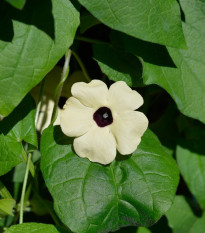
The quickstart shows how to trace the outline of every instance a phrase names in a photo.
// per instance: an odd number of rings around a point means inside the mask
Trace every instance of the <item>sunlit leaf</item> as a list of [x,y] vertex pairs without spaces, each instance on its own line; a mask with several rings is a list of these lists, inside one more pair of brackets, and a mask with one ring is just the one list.
[[187,140],[187,141],[183,140],[177,147],[176,153],[177,157],[177,162],[181,173],[188,187],[192,193],[196,198],[200,204],[200,205],[204,210],[205,208],[205,195],[204,197],[205,189],[205,152],[204,147],[205,133],[204,136],[196,141],[190,140],[191,141]]
[[15,203],[16,203],[14,199],[0,199],[0,217],[9,215],[13,216],[13,209],[15,205]]
[[180,16],[180,12],[179,7],[177,1],[173,0],[154,0],[150,1],[138,0],[139,1],[128,0],[127,1],[121,0],[97,1],[93,0],[77,0],[98,19],[108,26],[112,28],[128,34],[137,38],[157,43],[171,46],[176,47],[185,47],[185,43],[182,30]]
[[205,1],[195,0],[180,0],[185,17],[185,22],[183,22],[183,29],[187,45],[187,49],[179,49],[161,46],[145,42],[123,35],[116,35],[115,42],[120,40],[126,50],[142,58],[143,62],[143,80],[146,85],[152,84],[156,84],[162,87],[169,93],[176,103],[179,110],[184,114],[188,116],[199,120],[205,124],[205,100],[204,96],[205,90],[205,81],[204,77],[205,69],[205,39],[204,41],[205,33],[205,13],[204,9],[205,5]]
[[60,0],[29,0],[26,4],[23,10],[18,10],[3,2],[1,3],[0,40],[0,114],[4,116],[8,115],[19,103],[28,92],[42,80],[45,76],[54,66],[64,54],[73,41],[75,33],[79,23],[79,14],[70,1]]
[[22,223],[24,224],[15,225],[11,227],[7,230],[6,229],[5,233],[37,233],[61,233],[61,232],[57,230],[55,226],[46,224],[36,223]]
[[132,156],[122,161],[118,159],[111,164],[106,166],[91,162],[87,159],[80,158],[73,152],[72,145],[72,139],[63,135],[59,127],[49,127],[43,132],[41,144],[41,152],[42,154],[41,167],[46,184],[54,199],[55,210],[60,218],[69,228],[75,232],[91,233],[112,231],[127,225],[150,225],[157,221],[170,207],[172,203],[178,182],[178,170],[174,161],[166,152],[156,137],[151,131],[147,130],[138,149],[134,152]]

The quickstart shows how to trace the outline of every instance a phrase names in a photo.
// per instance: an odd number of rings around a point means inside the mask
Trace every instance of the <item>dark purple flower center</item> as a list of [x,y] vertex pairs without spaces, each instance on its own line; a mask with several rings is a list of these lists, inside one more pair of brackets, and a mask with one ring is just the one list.
[[110,109],[106,107],[101,107],[93,114],[93,118],[99,127],[104,127],[108,125],[112,124],[113,120],[112,113]]

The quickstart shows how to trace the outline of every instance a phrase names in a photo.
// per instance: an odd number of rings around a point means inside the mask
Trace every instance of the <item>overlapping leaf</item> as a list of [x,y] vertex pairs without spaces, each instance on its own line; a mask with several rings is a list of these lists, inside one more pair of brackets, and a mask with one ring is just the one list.
[[177,158],[177,162],[181,173],[188,187],[194,196],[195,196],[199,203],[202,208],[205,209],[205,195],[204,197],[205,189],[205,152],[204,147],[205,133],[204,131],[204,136],[201,136],[201,138],[194,141],[195,140],[185,141],[185,140],[181,142],[181,144],[177,146],[177,152],[176,150]]
[[115,230],[122,226],[131,225],[150,225],[157,221],[170,207],[175,193],[178,180],[178,170],[174,161],[166,152],[154,134],[148,130],[143,137],[139,147],[130,158],[122,161],[114,161],[111,165],[105,166],[95,163],[90,162],[89,160],[80,158],[73,152],[72,145],[72,139],[63,135],[59,127],[50,127],[42,134],[41,149],[42,156],[41,167],[45,181],[54,199],[55,209],[58,215],[65,224],[75,232],[83,233],[106,232]]
[[35,102],[30,95],[27,95],[12,113],[1,121],[0,124],[0,133],[4,133],[3,134],[11,137],[17,141],[18,142],[24,141],[31,144],[35,146],[37,146],[37,138],[35,126],[35,109],[36,105]]
[[135,57],[135,56],[125,52],[119,50],[114,48],[111,46],[104,44],[106,45],[94,45],[94,58],[98,63],[102,71],[102,72],[106,74],[110,80],[117,81],[124,81],[130,86],[136,87],[137,86],[141,86],[143,85],[142,74],[142,65],[138,58]]
[[173,229],[173,233],[203,233],[205,228],[205,215],[203,214],[200,218],[194,215],[194,214],[191,208],[187,202],[184,196],[176,196],[175,200],[173,205],[167,213],[166,215],[168,219],[170,227]]
[[0,39],[0,114],[4,116],[8,115],[19,103],[23,98],[35,85],[41,81],[44,76],[48,73],[63,55],[72,43],[77,28],[79,23],[79,14],[70,1],[62,0],[32,0],[27,2],[23,10],[18,10],[3,2],[1,4]]
[[148,43],[123,35],[115,37],[122,42],[127,51],[139,56],[143,59],[143,78],[145,84],[158,84],[170,94],[176,103],[180,111],[186,115],[199,120],[205,123],[205,81],[204,77],[205,69],[205,39],[204,41],[205,33],[205,10],[204,12],[205,2],[197,0],[180,0],[185,17],[185,22],[183,22],[183,28],[185,37],[187,44],[187,49],[176,49],[168,47],[167,48],[154,44]]
[[184,47],[185,45],[181,24],[179,7],[176,0],[171,0],[154,0],[150,1],[138,0],[139,1],[127,0],[128,1],[120,0],[98,1],[92,0],[78,0],[81,4],[97,18],[105,24],[112,28],[128,34],[137,38],[157,43],[171,46],[176,47]]

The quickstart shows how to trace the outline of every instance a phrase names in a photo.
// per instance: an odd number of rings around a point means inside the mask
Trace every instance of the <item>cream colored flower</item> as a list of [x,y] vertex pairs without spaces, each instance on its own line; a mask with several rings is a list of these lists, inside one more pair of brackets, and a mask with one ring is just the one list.
[[68,99],[61,112],[60,119],[60,123],[63,133],[70,137],[76,137],[74,140],[74,148],[76,153],[81,157],[87,157],[90,161],[105,164],[109,164],[116,158],[116,148],[123,155],[130,154],[134,152],[141,141],[141,137],[147,128],[148,126],[148,120],[144,114],[135,110],[139,108],[143,103],[143,99],[139,93],[131,89],[125,82],[121,81],[115,83],[108,89],[105,83],[99,80],[93,80],[89,83],[79,82],[74,84],[72,87],[71,92],[73,96]]

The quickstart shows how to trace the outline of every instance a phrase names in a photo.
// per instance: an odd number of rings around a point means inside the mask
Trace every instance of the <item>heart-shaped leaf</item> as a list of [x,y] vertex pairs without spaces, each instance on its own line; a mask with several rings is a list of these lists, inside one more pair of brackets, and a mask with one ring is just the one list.
[[166,152],[164,148],[156,137],[151,131],[147,130],[143,137],[139,147],[130,158],[123,156],[124,160],[118,159],[108,166],[104,166],[97,163],[93,163],[86,159],[82,159],[75,154],[72,147],[72,139],[63,135],[59,126],[47,128],[43,133],[41,143],[41,152],[42,154],[41,167],[46,184],[54,199],[55,210],[60,218],[72,231],[80,233],[90,233],[114,231],[120,227],[130,225],[142,225],[147,226],[151,225],[159,219],[171,206],[175,193],[179,177],[178,170],[174,160]]
[[70,1],[64,0],[31,0],[26,2],[26,4],[23,10],[18,10],[1,0],[1,7],[0,12],[1,16],[0,27],[0,82],[0,114],[4,116],[8,115],[19,103],[28,92],[42,80],[45,76],[55,65],[73,42],[74,36],[79,23],[79,14]]

